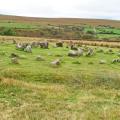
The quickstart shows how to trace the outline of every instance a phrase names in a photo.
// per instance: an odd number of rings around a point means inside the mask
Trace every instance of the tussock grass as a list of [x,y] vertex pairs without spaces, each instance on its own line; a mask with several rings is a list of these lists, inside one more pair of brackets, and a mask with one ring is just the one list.
[[[37,120],[44,119],[48,119],[46,120],[53,119],[53,120],[58,119],[58,120],[62,119],[66,120],[67,119],[71,120],[82,119],[84,120],[89,119],[91,120],[96,119],[108,119],[113,120],[111,119],[119,120],[119,106],[120,104],[119,99],[120,95],[118,90],[110,89],[108,90],[99,88],[89,89],[72,89],[71,87],[67,87],[67,86],[53,84],[49,85],[48,84],[36,85],[32,83],[28,83],[17,80],[2,78],[1,81],[0,85],[5,86],[7,93],[13,92],[12,93],[9,99],[10,101],[8,102],[6,91],[4,97],[6,100],[6,102],[5,101],[0,104],[1,108],[0,110],[1,118],[4,120],[30,120],[39,119]],[[11,99],[14,99],[18,102],[15,104],[11,104],[13,105],[6,104],[6,103],[10,103]],[[22,92],[22,89],[26,89],[25,91],[20,94],[18,91],[19,88]],[[17,86],[17,91],[13,91],[15,86],[16,88]]]
[[28,83],[23,81],[7,78],[1,78],[1,84],[4,84],[9,86],[13,86],[24,87],[31,90],[33,89],[34,90],[39,90],[46,91],[47,90],[52,92],[53,90],[53,92],[56,91],[57,93],[60,92],[64,91],[65,88],[64,85],[58,85],[60,84],[56,85],[58,84],[52,85],[53,84],[49,85],[50,84],[47,85],[43,83],[39,85],[31,83]]

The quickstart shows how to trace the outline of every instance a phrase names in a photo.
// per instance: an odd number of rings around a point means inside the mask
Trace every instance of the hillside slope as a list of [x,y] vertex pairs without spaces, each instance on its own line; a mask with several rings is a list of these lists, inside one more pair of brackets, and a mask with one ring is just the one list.
[[61,24],[59,25],[74,24],[86,24],[94,26],[99,25],[109,25],[115,27],[120,27],[120,21],[115,20],[111,20],[95,19],[91,19],[75,18],[42,18],[28,17],[14,16],[4,15],[0,15],[0,20],[7,20],[11,21],[12,19],[12,21],[21,22],[25,22],[30,23],[28,22],[32,23],[31,22],[35,23],[44,24],[59,24],[57,25]]
[[105,41],[103,40],[110,41],[120,41],[120,21],[111,20],[93,19],[67,18],[44,18],[26,17],[14,16],[0,15],[0,35],[18,36],[31,37],[35,37],[54,38],[64,39],[73,40],[73,39],[80,40],[89,40],[100,40]]

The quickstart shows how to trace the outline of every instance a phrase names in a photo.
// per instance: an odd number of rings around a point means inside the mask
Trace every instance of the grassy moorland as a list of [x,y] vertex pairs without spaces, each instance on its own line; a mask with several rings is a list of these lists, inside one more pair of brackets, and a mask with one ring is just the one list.
[[[113,59],[119,58],[118,54],[120,53],[119,48],[113,48],[111,53],[108,52],[110,48],[104,47],[98,47],[88,46],[94,49],[95,53],[93,56],[87,57],[88,56],[75,57],[75,58],[67,56],[69,49],[68,47],[67,49],[65,44],[63,48],[54,48],[52,45],[56,43],[50,43],[49,49],[35,48],[32,49],[32,53],[27,53],[23,51],[16,50],[15,45],[5,41],[0,43],[0,115],[2,120],[102,120],[119,120],[120,116],[120,73],[120,63],[112,63]],[[20,56],[19,60],[19,64],[13,64],[10,57],[11,53],[15,53]],[[50,63],[54,60],[60,58],[61,64],[57,67],[53,67]],[[35,61],[37,55],[43,56],[45,60],[43,61]],[[100,59],[106,61],[103,65],[99,63]],[[101,48],[104,51],[99,52]]]
[[37,37],[54,38],[69,39],[73,39],[82,40],[80,39],[87,40],[93,40],[112,41],[120,41],[120,21],[108,20],[82,19],[76,19],[58,18],[51,19],[53,18],[32,18],[26,17],[8,16],[2,16],[1,14],[0,19],[0,35],[22,36],[33,37]]

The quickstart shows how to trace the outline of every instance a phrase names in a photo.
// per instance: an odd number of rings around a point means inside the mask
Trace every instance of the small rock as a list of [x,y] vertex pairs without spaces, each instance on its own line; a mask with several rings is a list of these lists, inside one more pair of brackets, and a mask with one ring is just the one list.
[[40,55],[36,57],[36,60],[39,61],[44,61],[45,59],[41,56]]
[[91,48],[90,47],[86,55],[87,56],[92,56],[94,53],[93,49]]
[[15,56],[14,58],[11,58],[11,62],[14,64],[19,64],[18,60]]
[[99,64],[106,64],[106,61],[105,60],[101,60],[100,59]]
[[118,59],[114,59],[113,58],[112,63],[120,63],[120,58],[116,58]]
[[51,61],[51,65],[55,66],[59,66],[60,64],[60,59],[56,59],[58,60],[54,60],[52,63]]

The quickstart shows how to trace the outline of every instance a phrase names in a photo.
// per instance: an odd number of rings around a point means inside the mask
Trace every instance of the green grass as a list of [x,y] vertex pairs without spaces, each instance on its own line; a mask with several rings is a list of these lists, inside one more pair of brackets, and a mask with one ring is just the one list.
[[[33,53],[24,53],[26,52],[16,50],[14,45],[7,43],[1,43],[0,46],[0,108],[0,114],[2,120],[49,120],[84,120],[99,120],[103,119],[114,120],[119,120],[120,114],[120,68],[120,63],[111,64],[112,59],[117,58],[118,49],[113,49],[115,54],[97,53],[94,56],[88,57],[83,56],[74,58],[68,57],[67,54],[69,50],[68,48],[53,48],[51,45],[49,49],[33,48]],[[12,64],[9,57],[11,53],[16,53],[20,56],[25,56],[25,59],[19,59],[20,64],[16,65]],[[55,68],[50,65],[50,62],[58,58],[62,59],[61,60],[61,64],[59,67]],[[37,55],[42,55],[45,59],[45,61],[36,61],[35,59]],[[105,59],[108,62],[105,64],[99,64],[99,60]],[[109,48],[103,48],[105,52]]]
[[[118,28],[112,28],[100,27],[96,27],[96,31],[98,39],[99,38],[110,38],[108,39],[113,38],[120,38],[120,29]],[[89,31],[93,31],[93,27],[85,27],[85,32]],[[101,34],[101,32],[102,32],[102,33]]]
[[38,27],[35,25],[24,23],[10,22],[11,23],[7,22],[0,22],[0,27],[11,28],[24,29],[33,29]]
[[120,35],[112,34],[98,34],[97,36],[100,38],[120,38]]

